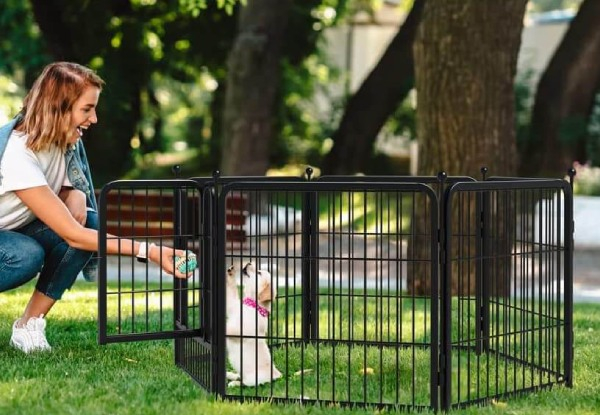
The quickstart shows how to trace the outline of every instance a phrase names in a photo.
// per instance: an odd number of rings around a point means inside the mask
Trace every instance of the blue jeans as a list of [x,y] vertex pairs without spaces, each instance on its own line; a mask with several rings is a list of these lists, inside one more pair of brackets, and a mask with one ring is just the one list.
[[[13,231],[0,230],[0,292],[20,286],[34,278],[39,273],[36,290],[55,300],[59,300],[65,291],[73,285],[79,273],[92,256],[92,252],[84,251],[72,248],[43,222],[37,220],[23,227]],[[98,229],[98,217],[96,212],[88,211],[86,224],[87,228]]]

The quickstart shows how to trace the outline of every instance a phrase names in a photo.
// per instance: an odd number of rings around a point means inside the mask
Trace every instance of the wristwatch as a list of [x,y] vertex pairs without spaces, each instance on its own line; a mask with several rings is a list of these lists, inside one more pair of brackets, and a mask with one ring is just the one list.
[[139,248],[138,252],[136,255],[137,260],[140,262],[147,263],[148,261],[148,256],[150,252],[151,248],[157,246],[153,243],[149,244],[145,242],[141,242]]

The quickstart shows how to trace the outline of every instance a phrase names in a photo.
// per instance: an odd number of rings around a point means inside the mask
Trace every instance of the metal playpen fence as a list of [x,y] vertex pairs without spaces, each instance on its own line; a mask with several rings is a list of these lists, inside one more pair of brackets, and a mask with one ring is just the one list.
[[[415,410],[424,409],[443,410],[477,404],[562,383],[572,386],[573,337],[572,328],[572,286],[573,220],[571,186],[564,180],[490,178],[482,181],[441,175],[437,177],[322,177],[316,180],[293,178],[216,177],[152,181],[116,181],[105,186],[100,195],[99,343],[174,338],[176,363],[206,390],[230,399],[282,402],[321,402]],[[235,265],[237,282],[242,285],[241,271],[249,261],[268,272],[273,293],[266,332],[244,329],[258,325],[256,317],[242,323],[242,333],[232,335],[227,328],[227,268]],[[170,277],[153,264],[135,262],[128,257],[106,255],[107,240],[127,238],[166,244],[196,252],[199,267],[187,281]],[[250,346],[238,349],[244,370],[259,360],[259,343],[268,344],[271,382],[229,383],[225,373],[231,369],[226,346],[234,339]],[[106,210],[109,199],[118,205],[117,219],[108,223]],[[146,233],[132,222],[140,222],[155,230]],[[273,379],[277,369],[282,378]]]

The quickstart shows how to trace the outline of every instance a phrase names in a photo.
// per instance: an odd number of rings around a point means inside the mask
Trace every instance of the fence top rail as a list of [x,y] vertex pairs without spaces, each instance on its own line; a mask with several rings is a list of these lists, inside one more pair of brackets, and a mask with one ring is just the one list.
[[297,182],[306,180],[302,177],[294,176],[218,176],[216,177],[191,177],[190,180],[201,181],[204,183],[214,183],[216,179],[218,182],[223,184],[227,183],[243,181],[274,181],[278,182],[285,181],[295,181]]
[[325,191],[365,191],[369,192],[380,191],[399,191],[423,193],[437,199],[436,195],[432,188],[422,183],[405,183],[383,182],[320,182],[316,181],[312,182],[281,182],[259,181],[243,181],[241,182],[232,182],[224,185],[222,189],[222,195],[226,194],[232,191],[241,190],[294,191],[306,192]]
[[556,180],[564,180],[562,179],[555,178],[533,177],[527,177],[507,176],[491,176],[484,181],[533,181]]
[[112,190],[119,190],[124,189],[128,190],[135,189],[147,189],[151,188],[156,189],[167,189],[188,188],[193,187],[199,190],[201,190],[198,182],[190,179],[162,179],[152,180],[142,179],[144,180],[137,179],[133,180],[118,180],[112,181],[104,185],[100,191],[100,195],[104,194]]
[[530,179],[504,178],[506,179],[491,180],[472,182],[459,182],[454,184],[447,189],[447,193],[453,193],[461,191],[482,191],[505,190],[522,190],[551,189],[562,190],[565,194],[565,196],[570,198],[572,194],[571,186],[568,182],[562,179]]
[[[437,184],[441,182],[437,176],[405,176],[383,175],[325,175],[317,178],[313,181],[332,182],[366,182],[385,182],[408,183],[416,183]],[[444,179],[444,183],[469,182],[473,182],[477,180],[468,176],[449,176]]]

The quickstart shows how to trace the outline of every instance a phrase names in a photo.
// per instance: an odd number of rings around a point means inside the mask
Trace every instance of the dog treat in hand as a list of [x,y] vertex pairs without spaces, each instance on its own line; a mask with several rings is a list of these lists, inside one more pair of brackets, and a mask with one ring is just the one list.
[[195,254],[191,251],[187,251],[187,255],[181,256],[177,255],[174,257],[175,267],[180,273],[186,274],[192,272],[197,266],[197,258]]

